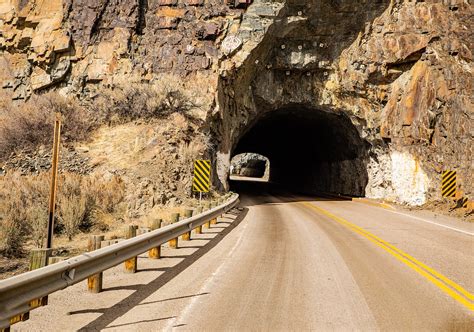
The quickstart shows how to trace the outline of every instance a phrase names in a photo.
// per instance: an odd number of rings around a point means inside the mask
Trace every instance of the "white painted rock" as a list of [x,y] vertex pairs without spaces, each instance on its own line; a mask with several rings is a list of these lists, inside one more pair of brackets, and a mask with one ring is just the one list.
[[240,49],[243,43],[241,39],[239,37],[235,36],[227,36],[223,41],[221,47],[222,52],[227,56],[229,56],[233,54]]

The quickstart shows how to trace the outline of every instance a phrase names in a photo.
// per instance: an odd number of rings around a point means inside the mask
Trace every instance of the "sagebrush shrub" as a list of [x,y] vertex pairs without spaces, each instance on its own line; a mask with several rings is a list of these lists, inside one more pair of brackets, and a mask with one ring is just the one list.
[[[44,246],[48,216],[48,205],[50,177],[50,173],[43,173],[36,175],[27,175],[23,176],[18,173],[10,173],[0,177],[0,254],[9,257],[17,257],[22,255],[24,246],[28,240],[38,247]],[[111,213],[115,211],[119,203],[123,200],[125,189],[124,184],[119,177],[113,176],[107,179],[98,175],[80,175],[72,173],[64,173],[59,175],[58,182],[56,218],[57,225],[56,230],[60,229],[70,240],[80,231],[88,231],[95,223],[94,216],[100,215],[101,210],[105,213]]]
[[26,217],[27,204],[29,200],[28,193],[22,185],[21,187],[21,179],[17,174],[8,179],[0,178],[0,251],[4,256],[9,257],[21,256],[23,253],[23,245],[28,233],[28,225]]
[[33,204],[27,211],[28,220],[30,221],[30,227],[31,239],[35,247],[40,248],[44,246],[47,235],[48,211],[46,204]]
[[102,89],[90,106],[94,111],[93,113],[96,117],[98,123],[117,124],[124,123],[140,119],[150,119],[165,116],[175,112],[186,114],[196,106],[185,92],[184,88],[178,84],[167,84],[163,82],[159,82],[159,84],[150,84],[138,83],[123,85],[119,85],[106,89]]
[[54,125],[55,113],[60,113],[62,120],[62,142],[70,142],[79,141],[87,139],[93,127],[90,114],[73,99],[66,99],[54,93],[50,93],[39,96],[33,95],[29,101],[15,105],[7,101],[10,97],[4,95],[0,96],[4,100],[0,105],[0,160],[5,159],[13,152],[17,150],[33,149],[41,145],[48,145],[52,144]]
[[71,241],[74,235],[79,232],[80,227],[83,222],[86,215],[87,209],[87,197],[81,193],[79,197],[69,196],[65,196],[61,199],[60,204],[60,212],[61,220],[64,226],[64,231],[70,241]]

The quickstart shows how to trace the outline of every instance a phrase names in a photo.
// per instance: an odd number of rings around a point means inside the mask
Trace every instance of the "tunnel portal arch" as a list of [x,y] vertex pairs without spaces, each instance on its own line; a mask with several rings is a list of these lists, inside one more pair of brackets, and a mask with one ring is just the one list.
[[294,191],[311,193],[318,192],[326,192],[357,196],[364,196],[368,178],[367,168],[369,144],[361,138],[357,129],[346,114],[342,112],[326,111],[310,108],[300,105],[293,105],[266,113],[252,123],[235,143],[232,152],[231,157],[244,152],[251,152],[263,155],[269,158],[271,167],[270,171],[271,181]]
[[381,159],[385,165],[390,165],[389,147],[380,136],[379,121],[384,104],[378,99],[387,94],[366,95],[365,87],[360,85],[363,68],[358,61],[351,61],[360,45],[365,43],[364,34],[394,3],[389,0],[364,0],[356,3],[352,1],[309,0],[299,1],[263,2],[258,5],[259,9],[266,6],[275,16],[271,18],[265,17],[265,27],[249,34],[248,27],[254,24],[255,16],[245,16],[236,35],[242,42],[221,61],[216,107],[208,118],[210,131],[215,141],[215,162],[214,183],[222,192],[229,189],[228,178],[231,158],[239,152],[255,152],[265,155],[270,159],[272,180],[301,191],[321,191],[361,196],[377,187],[383,187],[381,191],[386,195],[391,193],[391,173],[374,165]]

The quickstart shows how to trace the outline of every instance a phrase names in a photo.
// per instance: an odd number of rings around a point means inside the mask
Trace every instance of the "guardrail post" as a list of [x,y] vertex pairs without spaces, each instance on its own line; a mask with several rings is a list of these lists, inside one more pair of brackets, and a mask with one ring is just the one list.
[[[193,212],[193,216],[196,215],[200,215],[198,214],[202,213],[202,207],[197,207]],[[198,234],[202,234],[202,225],[201,225],[196,228],[195,229],[195,233]]]
[[[33,249],[31,252],[30,261],[30,265],[29,269],[30,271],[38,269],[47,266],[50,255],[51,257],[52,249]],[[30,302],[30,308],[33,309],[42,306],[46,306],[48,303],[48,296],[44,296],[44,297],[34,300]]]
[[[212,204],[211,203],[207,203],[204,205],[204,209],[207,210],[211,209],[212,208]],[[204,228],[205,228],[209,229],[210,227],[210,220],[208,221],[204,224]]]
[[[213,218],[215,219],[211,219],[210,222],[211,225],[217,224],[217,218]],[[215,202],[214,200],[211,204],[211,208],[213,208],[219,205],[218,204],[216,201]]]
[[[177,249],[178,247],[178,238],[174,238],[169,241],[169,247]],[[170,223],[173,224],[179,221],[179,213],[173,213],[171,214]]]
[[[220,200],[220,204],[225,204],[227,200],[227,198],[226,197],[222,197]],[[224,214],[224,211],[221,215],[221,218]]]
[[[137,257],[134,257],[130,259],[125,261],[125,271],[129,273],[136,273],[137,271]],[[127,239],[129,239],[135,237],[138,227],[139,226],[133,225],[128,226]]]
[[[161,257],[161,246],[157,246],[157,247],[150,249],[148,253],[149,257],[149,258],[158,259]],[[151,228],[152,231],[157,229],[161,228],[162,223],[162,219],[156,219],[152,221]]]
[[[101,271],[100,273],[90,276],[87,280],[88,287],[88,291],[92,293],[99,293],[102,291],[103,281],[103,274]],[[101,235],[90,235],[88,241],[88,251],[90,252],[101,248],[101,242],[104,241],[105,236]]]
[[[191,240],[191,231],[189,231],[182,235],[182,240],[188,241]],[[193,212],[192,210],[186,209],[184,212],[184,218],[190,218],[192,216]]]
[[[30,271],[38,269],[47,266],[49,258],[51,255],[52,249],[47,249],[42,248],[38,249],[32,249],[30,256],[30,264],[29,269]],[[48,295],[43,297],[32,301],[29,304],[30,309],[34,309],[42,306],[46,306],[48,303]],[[25,321],[29,319],[29,312],[24,313],[11,318],[10,323],[11,325],[21,321]],[[9,331],[9,328],[3,330]]]
[[42,267],[47,266],[49,257],[51,254],[51,249],[33,249],[30,254],[30,263],[29,270],[31,271]]
[[[222,205],[225,201],[225,199],[223,198],[219,198],[217,204],[218,206]],[[216,221],[217,223],[217,218]],[[221,216],[222,218],[222,215]]]
[[50,265],[61,262],[67,259],[66,257],[53,256],[48,258],[48,265]]

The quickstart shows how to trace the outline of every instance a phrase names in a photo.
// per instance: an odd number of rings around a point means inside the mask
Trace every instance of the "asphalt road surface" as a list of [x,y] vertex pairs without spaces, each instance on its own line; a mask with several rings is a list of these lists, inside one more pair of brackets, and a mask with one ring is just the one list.
[[269,330],[368,331],[422,331],[474,331],[474,248],[473,225],[430,214],[420,215],[354,202],[254,190],[242,194],[240,211],[235,210],[219,219],[219,223],[201,235],[195,235],[192,241],[180,242],[180,249],[163,248],[165,258],[159,260],[139,259],[139,273],[133,275],[125,274],[117,267],[106,272],[104,279],[106,291],[100,294],[87,294],[84,282],[50,296],[50,306],[32,311],[30,321],[14,325],[14,330],[30,331],[101,330],[141,331],[162,330],[223,331],[228,330],[251,331]]

